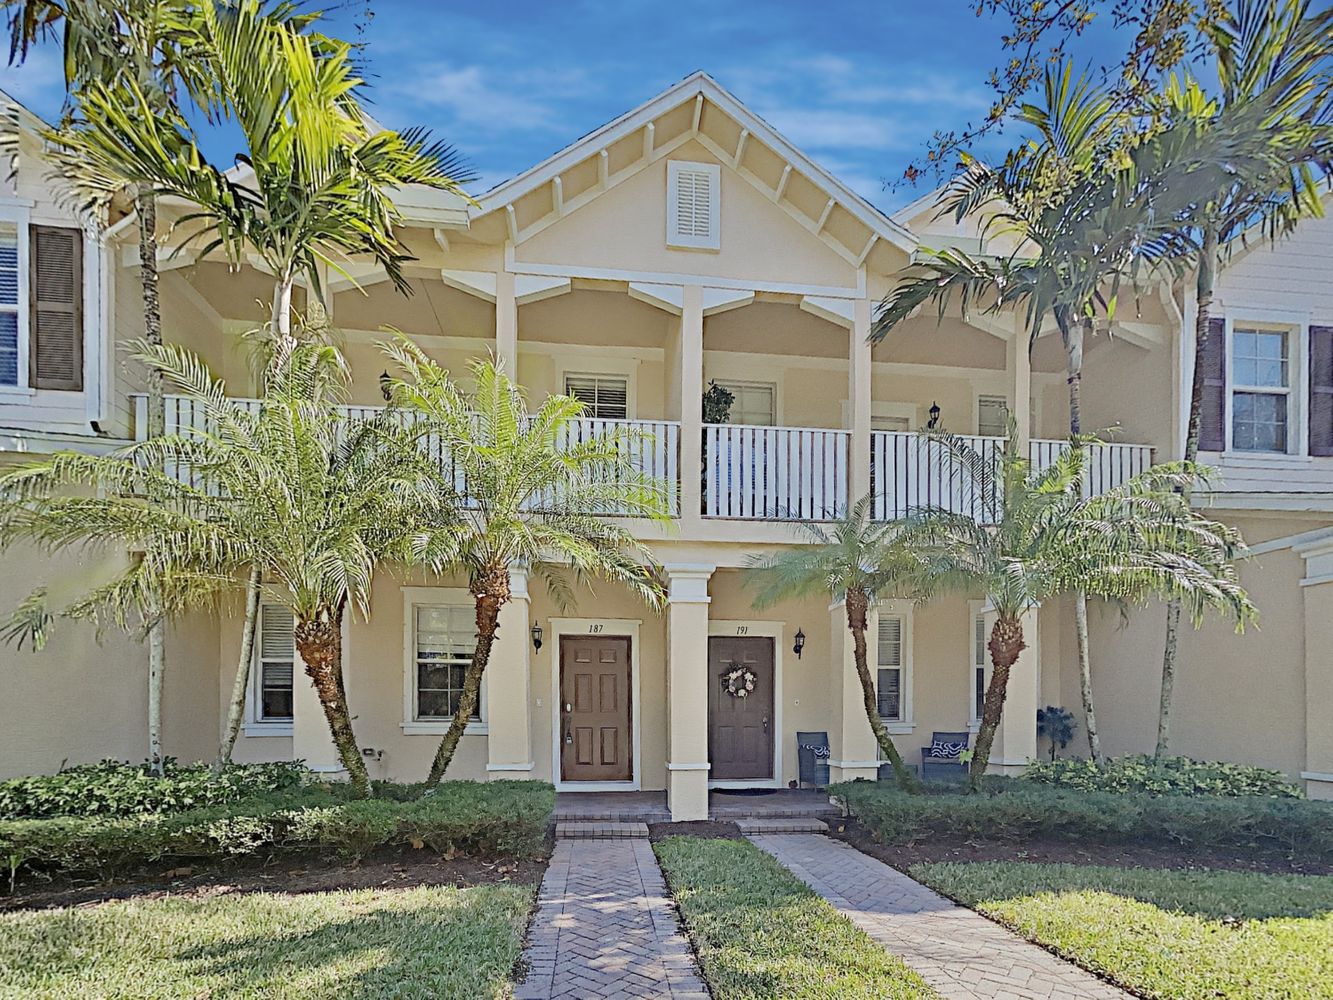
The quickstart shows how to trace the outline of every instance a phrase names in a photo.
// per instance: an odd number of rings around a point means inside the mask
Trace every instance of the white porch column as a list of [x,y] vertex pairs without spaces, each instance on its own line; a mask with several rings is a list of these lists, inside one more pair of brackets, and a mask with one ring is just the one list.
[[678,357],[680,368],[678,381],[681,429],[680,440],[681,526],[686,537],[690,535],[689,526],[698,524],[701,514],[702,497],[700,472],[702,464],[703,322],[703,287],[688,284],[681,289],[683,294]]
[[[325,774],[345,774],[337,749],[332,740],[326,718],[316,690],[298,653],[294,664],[293,693],[292,758],[296,760],[304,760],[311,770]],[[349,659],[346,638],[343,639],[344,683],[347,684],[346,665]]]
[[849,506],[866,496],[870,492],[872,367],[871,348],[868,339],[871,328],[871,302],[867,298],[853,302],[853,324],[850,332],[849,353],[849,410],[851,437],[849,463]]
[[1328,722],[1328,706],[1333,703],[1333,661],[1327,654],[1333,646],[1333,572],[1333,549],[1327,540],[1304,553],[1306,576],[1300,581],[1304,610],[1304,632],[1306,728],[1305,764],[1301,774],[1307,796],[1312,799],[1333,800],[1333,729]]
[[1022,316],[1018,314],[1015,318],[1014,334],[1006,344],[1007,402],[1010,414],[1015,424],[1019,455],[1026,455],[1031,437],[1031,366],[1028,331]]
[[708,607],[710,602],[708,582],[715,568],[711,565],[689,564],[669,564],[664,567],[669,579],[667,622],[667,799],[673,822],[708,819]]
[[513,566],[509,573],[511,599],[501,610],[497,635],[485,676],[486,688],[488,761],[487,772],[491,780],[510,778],[531,778],[534,767],[531,740],[530,625],[530,604],[527,569]]
[[[1041,661],[1039,635],[1039,609],[1033,608],[1023,614],[1020,619],[1026,646],[1011,669],[1006,699],[992,749],[988,773],[1007,775],[1018,775],[1037,754],[1036,713],[1040,705]],[[993,615],[987,615],[988,629],[993,623]],[[1052,613],[1058,613],[1058,608],[1052,606]]]
[[[853,637],[848,627],[845,604],[840,600],[829,607],[831,644],[829,662],[831,695],[830,700],[831,717],[829,723],[830,763],[830,782],[848,781],[860,778],[874,780],[879,773],[878,745],[866,715],[862,691],[855,664]],[[868,620],[867,641],[877,633],[877,614],[872,610]]]
[[502,269],[496,275],[495,309],[496,313],[496,356],[511,379],[517,379],[518,327],[516,289],[516,278],[514,274]]

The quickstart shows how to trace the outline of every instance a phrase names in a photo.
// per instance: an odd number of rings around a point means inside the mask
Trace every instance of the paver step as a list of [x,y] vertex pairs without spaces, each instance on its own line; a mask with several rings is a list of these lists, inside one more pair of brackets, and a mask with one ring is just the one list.
[[563,811],[558,807],[554,813],[553,819],[557,824],[580,823],[640,823],[649,824],[670,822],[670,813],[665,810],[652,811],[640,810],[617,811],[613,809],[588,811]]
[[736,821],[742,834],[749,835],[797,834],[826,833],[829,827],[819,819],[792,817],[793,818],[771,817],[769,818],[743,818]]
[[599,822],[580,821],[556,823],[556,840],[619,839],[646,839],[648,835],[647,825],[642,822]]

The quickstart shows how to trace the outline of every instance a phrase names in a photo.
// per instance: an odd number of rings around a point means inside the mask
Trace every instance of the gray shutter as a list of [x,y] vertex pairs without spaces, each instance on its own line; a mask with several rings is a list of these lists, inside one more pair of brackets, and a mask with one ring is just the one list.
[[1200,429],[1199,450],[1219,452],[1225,450],[1226,434],[1226,351],[1225,320],[1213,317],[1209,322],[1209,332],[1201,354],[1196,363],[1201,364],[1204,377],[1203,400]]
[[1317,456],[1333,456],[1333,327],[1312,325],[1309,329],[1310,368],[1309,379],[1310,400],[1309,405],[1309,434],[1310,454]]
[[30,232],[30,382],[35,389],[79,390],[83,389],[83,320],[82,233],[79,229],[33,225]]

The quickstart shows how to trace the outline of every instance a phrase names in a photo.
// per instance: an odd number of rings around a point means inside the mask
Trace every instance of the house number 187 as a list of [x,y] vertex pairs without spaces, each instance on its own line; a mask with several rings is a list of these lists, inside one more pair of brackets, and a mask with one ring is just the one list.
[[589,629],[589,634],[597,634],[602,632],[604,626],[601,624],[590,624]]

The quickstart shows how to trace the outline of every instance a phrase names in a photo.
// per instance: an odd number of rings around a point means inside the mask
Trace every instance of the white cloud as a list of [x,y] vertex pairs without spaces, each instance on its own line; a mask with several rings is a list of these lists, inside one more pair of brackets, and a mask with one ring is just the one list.
[[510,75],[495,67],[428,63],[406,72],[387,77],[377,88],[394,103],[442,112],[450,118],[449,124],[486,132],[505,132],[515,130],[562,132],[568,131],[560,101],[583,93],[586,85],[582,73],[574,71],[552,73],[530,70]]
[[882,150],[902,147],[904,140],[901,130],[888,112],[865,112],[792,106],[767,108],[761,106],[760,114],[780,132],[800,148],[811,150],[826,149],[849,150]]

